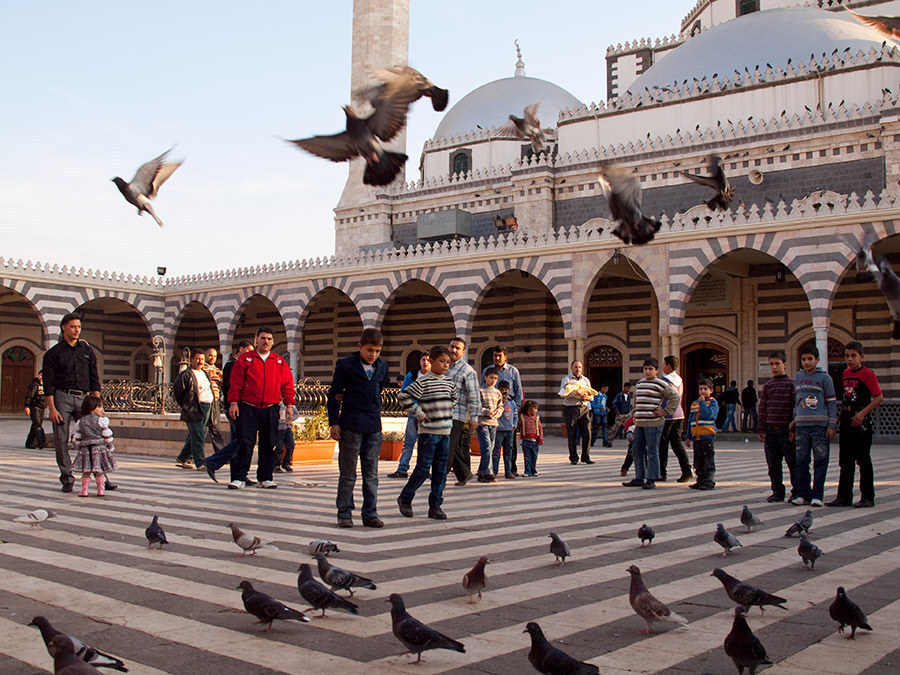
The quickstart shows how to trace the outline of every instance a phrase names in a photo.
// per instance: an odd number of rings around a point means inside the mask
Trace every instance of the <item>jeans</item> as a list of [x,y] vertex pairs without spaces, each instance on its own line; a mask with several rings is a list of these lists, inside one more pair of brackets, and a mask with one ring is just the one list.
[[[237,454],[240,447],[240,434],[238,426],[240,420],[240,416],[237,420],[229,420],[231,430],[229,443],[219,450],[205,459],[206,466],[214,471],[219,469],[227,463],[232,462]],[[250,447],[250,454],[252,459],[253,447]]]
[[588,411],[583,413],[583,406],[564,406],[563,410],[565,426],[566,427],[570,462],[574,463],[578,462],[577,444],[576,429],[580,436],[581,446],[581,461],[586,461],[590,459],[589,455],[590,439],[590,415]]
[[590,444],[592,448],[597,440],[598,431],[601,431],[602,439],[602,445],[605,447],[609,445],[608,426],[608,417],[606,413],[601,413],[592,418],[591,431],[591,437]]
[[279,405],[274,405],[262,408],[257,408],[241,401],[239,407],[239,422],[238,426],[240,442],[237,453],[231,463],[231,480],[246,481],[251,463],[254,445],[258,443],[257,481],[272,481],[275,460],[274,447],[279,415]]
[[632,448],[635,464],[635,480],[641,481],[646,480],[655,481],[660,477],[659,456],[658,457],[659,440],[661,436],[662,426],[636,426],[634,432],[634,439]]
[[726,418],[721,429],[718,431],[727,431],[729,424],[730,424],[734,432],[738,432],[735,420],[736,404],[731,403],[727,403],[724,405],[726,412]]
[[539,443],[537,439],[522,439],[525,468],[525,475],[530,476],[537,475],[536,465],[539,449]]
[[417,490],[426,481],[430,469],[431,475],[431,488],[428,500],[430,510],[434,510],[442,505],[443,500],[442,496],[448,472],[447,467],[450,445],[450,435],[422,434],[418,438],[418,449],[416,466],[399,496],[399,501],[405,504],[411,504]]
[[362,486],[363,502],[361,514],[363,518],[377,517],[377,497],[378,479],[377,470],[383,432],[358,433],[341,427],[339,445],[339,476],[336,500],[337,515],[338,519],[350,519],[355,506],[353,496],[357,475],[357,460],[361,468],[363,482]]
[[478,470],[478,476],[491,475],[491,461],[495,446],[497,427],[495,426],[479,425],[477,429],[477,436],[480,448],[481,455]]
[[839,439],[839,454],[840,474],[837,494],[837,498],[847,503],[851,503],[853,496],[853,487],[856,465],[859,464],[860,474],[859,486],[861,498],[865,500],[874,501],[875,494],[874,483],[874,471],[871,456],[872,433],[871,429],[864,430],[860,427],[853,427],[848,424],[842,424]]
[[696,472],[697,484],[705,487],[712,488],[715,486],[714,478],[715,472],[714,447],[714,438],[708,439],[696,439],[694,442],[694,467]]
[[[830,452],[830,445],[826,435],[827,427],[823,426],[798,426],[796,428],[796,463],[797,495],[807,500],[815,499],[824,500],[824,488]],[[810,487],[810,460],[811,456],[813,465],[812,487]]]
[[789,431],[786,425],[784,428],[767,428],[765,434],[765,455],[772,492],[777,497],[784,499],[786,490],[783,480],[782,461],[787,465],[791,485],[790,498],[797,496],[796,462],[796,451],[795,444],[789,440]]
[[178,461],[183,462],[190,458],[192,458],[196,467],[200,467],[204,465],[204,445],[211,405],[210,403],[198,403],[202,416],[201,420],[194,422],[187,422],[188,438],[177,458]]
[[45,411],[45,407],[29,406],[29,414],[31,422],[31,426],[25,442],[25,448],[42,448],[46,446],[46,436],[42,425]]
[[757,423],[757,407],[745,407],[743,407],[741,416],[742,420],[742,430],[746,432],[752,433],[756,431]]
[[668,451],[670,446],[678,461],[682,476],[691,476],[691,469],[682,440],[682,431],[683,419],[672,419],[666,420],[662,428],[659,450],[660,478],[667,478]]
[[498,429],[496,435],[492,456],[493,472],[496,476],[499,471],[499,461],[502,450],[504,462],[504,474],[512,474],[514,470],[513,462],[514,440],[515,429],[504,430]]
[[401,473],[408,473],[413,450],[418,438],[418,423],[414,415],[408,416],[404,439],[404,443],[398,465],[397,471]]
[[286,428],[277,430],[274,451],[276,458],[276,462],[283,468],[292,466],[292,460],[295,444],[292,426]]

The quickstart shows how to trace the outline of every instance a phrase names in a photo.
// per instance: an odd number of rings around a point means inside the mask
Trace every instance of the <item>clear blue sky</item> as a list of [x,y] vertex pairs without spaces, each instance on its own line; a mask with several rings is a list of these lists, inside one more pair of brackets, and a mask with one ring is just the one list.
[[[0,3],[0,232],[0,256],[151,275],[159,264],[168,266],[169,276],[333,254],[333,210],[346,178],[346,166],[308,156],[277,139],[340,132],[344,118],[339,106],[348,102],[352,1],[180,2],[133,3],[50,0]],[[605,51],[609,44],[676,33],[681,19],[694,4],[693,0],[643,0],[639,3],[602,0],[555,3],[411,0],[410,64],[450,91],[450,105],[483,83],[514,74],[514,40],[519,38],[528,75],[553,81],[586,103],[605,99]],[[117,174],[130,181],[137,166],[176,144],[172,157],[187,160],[163,188],[153,207],[167,226],[161,231],[149,216],[138,217],[109,180]],[[415,179],[422,143],[431,136],[442,116],[421,101],[414,106],[409,122],[407,176]]]

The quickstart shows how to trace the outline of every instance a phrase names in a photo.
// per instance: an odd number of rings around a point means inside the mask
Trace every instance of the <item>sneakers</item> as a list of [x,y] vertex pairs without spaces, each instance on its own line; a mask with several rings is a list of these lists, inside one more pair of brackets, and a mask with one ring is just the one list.
[[802,497],[798,496],[791,499],[790,503],[796,506],[801,506],[810,504],[811,503]]
[[630,481],[622,482],[622,486],[627,487],[643,487],[644,481],[634,479]]
[[684,473],[675,481],[678,483],[685,483],[690,482],[693,478],[693,474],[689,472],[688,473]]
[[811,500],[810,505],[814,507],[823,507],[824,505],[823,500],[816,498],[815,498]]
[[400,513],[405,517],[412,518],[414,514],[410,504],[403,503],[398,495],[397,502]]
[[365,527],[374,528],[383,528],[384,524],[382,520],[376,516],[371,516],[369,517],[363,517],[362,522]]
[[856,508],[874,508],[874,500],[861,499],[852,505]]
[[257,487],[265,489],[274,489],[278,487],[274,481],[270,480],[266,480],[258,483]]
[[244,488],[246,484],[245,481],[237,480],[232,480],[228,485],[228,489],[234,489],[236,490]]
[[765,501],[768,503],[779,503],[784,501],[784,496],[780,496],[773,493],[773,494],[768,497]]
[[440,507],[438,507],[433,509],[429,509],[428,516],[429,518],[437,520],[447,520],[447,516]]
[[388,478],[397,479],[408,479],[408,472],[402,472],[398,470],[393,473],[387,475]]
[[655,486],[655,481],[650,480],[646,481],[645,481],[641,488],[647,490],[651,489],[655,489],[656,485]]

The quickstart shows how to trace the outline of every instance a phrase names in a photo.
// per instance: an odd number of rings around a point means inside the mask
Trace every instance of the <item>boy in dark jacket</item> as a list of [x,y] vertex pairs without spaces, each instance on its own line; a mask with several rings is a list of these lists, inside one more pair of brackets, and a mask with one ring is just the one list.
[[381,416],[381,392],[387,380],[388,366],[379,357],[383,344],[383,336],[378,329],[368,328],[363,330],[358,344],[359,352],[338,360],[327,396],[327,406],[332,438],[339,442],[339,478],[336,502],[338,527],[353,527],[352,514],[354,507],[353,496],[358,460],[363,474],[362,522],[365,527],[380,528],[384,526],[377,513],[378,462],[382,439]]
[[772,378],[763,385],[758,407],[758,438],[763,443],[772,492],[766,501],[771,503],[784,501],[786,490],[783,480],[782,461],[787,465],[790,478],[791,488],[789,499],[796,497],[795,456],[795,445],[790,436],[789,426],[793,416],[795,394],[793,381],[786,373],[786,355],[781,349],[771,352],[768,358]]

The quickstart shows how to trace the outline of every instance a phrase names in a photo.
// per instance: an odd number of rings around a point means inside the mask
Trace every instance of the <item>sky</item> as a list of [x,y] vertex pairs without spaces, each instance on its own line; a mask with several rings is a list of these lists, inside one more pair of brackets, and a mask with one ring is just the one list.
[[[169,277],[331,255],[334,251],[333,211],[346,180],[347,167],[305,154],[281,140],[342,131],[344,118],[340,106],[349,102],[352,0],[241,2],[234,0],[159,1],[146,6],[89,0],[1,1],[0,9],[0,257],[152,276],[164,265]],[[605,99],[606,46],[645,37],[656,38],[674,34],[695,0],[643,0],[639,3],[601,0],[554,3],[532,1],[410,0],[410,63],[450,92],[450,106],[481,84],[513,75],[516,58],[514,40],[520,40],[527,75],[555,82],[586,104]],[[110,179],[119,175],[129,182],[138,166],[174,146],[170,158],[186,160],[163,187],[153,205],[165,228],[126,203]],[[418,179],[418,156],[442,118],[425,100],[414,104],[408,121],[407,180]]]

